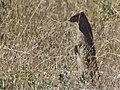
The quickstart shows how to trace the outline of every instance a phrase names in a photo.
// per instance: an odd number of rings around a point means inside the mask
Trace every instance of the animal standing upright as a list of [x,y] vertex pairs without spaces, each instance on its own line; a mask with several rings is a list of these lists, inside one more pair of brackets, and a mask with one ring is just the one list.
[[90,24],[88,21],[87,17],[85,16],[84,12],[80,12],[82,13],[78,13],[71,17],[69,21],[71,22],[75,22],[78,23],[79,27],[79,29],[77,31],[77,38],[74,50],[76,55],[77,55],[78,69],[81,76],[83,71],[84,71],[85,67],[87,68],[88,73],[90,80],[89,79],[90,84],[94,86],[96,83],[95,78],[96,80],[97,75],[96,77],[96,72],[98,72],[98,68],[95,56],[96,54],[96,52],[93,40],[93,36]]

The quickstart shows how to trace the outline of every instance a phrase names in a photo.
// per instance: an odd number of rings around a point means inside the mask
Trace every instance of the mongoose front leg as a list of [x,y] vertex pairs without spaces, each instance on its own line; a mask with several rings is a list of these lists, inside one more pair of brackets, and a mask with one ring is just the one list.
[[79,45],[75,45],[74,49],[75,55],[80,54],[79,49],[82,45],[83,44],[77,44]]

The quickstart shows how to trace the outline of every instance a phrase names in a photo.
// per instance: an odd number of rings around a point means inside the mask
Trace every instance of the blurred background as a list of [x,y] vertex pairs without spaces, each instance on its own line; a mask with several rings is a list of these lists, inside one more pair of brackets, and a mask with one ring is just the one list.
[[120,90],[120,0],[0,0],[0,89],[7,90],[67,90],[79,90],[83,88],[78,75],[78,70],[77,66],[76,57],[74,53],[74,48],[76,37],[76,29],[78,29],[78,26],[68,21],[71,16],[79,12],[83,11],[88,18],[92,28],[97,55],[96,55],[99,68],[101,76],[100,79],[101,87],[105,90]]

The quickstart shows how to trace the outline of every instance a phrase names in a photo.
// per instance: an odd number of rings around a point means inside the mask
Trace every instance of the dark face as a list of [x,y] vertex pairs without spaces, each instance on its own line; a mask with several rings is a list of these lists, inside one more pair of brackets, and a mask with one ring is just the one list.
[[85,14],[82,12],[80,13],[78,13],[73,16],[68,20],[71,22],[79,22],[80,18]]
[[76,14],[69,19],[70,22],[78,22],[79,21],[80,13],[78,13]]

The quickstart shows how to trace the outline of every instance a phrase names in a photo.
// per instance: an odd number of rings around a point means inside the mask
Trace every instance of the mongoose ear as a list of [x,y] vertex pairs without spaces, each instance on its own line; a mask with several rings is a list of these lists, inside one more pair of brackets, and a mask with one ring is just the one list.
[[79,22],[80,14],[82,13],[78,13],[76,14],[69,19],[70,22]]
[[85,16],[84,12],[81,12],[80,14],[80,18],[81,17]]

